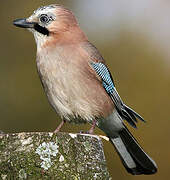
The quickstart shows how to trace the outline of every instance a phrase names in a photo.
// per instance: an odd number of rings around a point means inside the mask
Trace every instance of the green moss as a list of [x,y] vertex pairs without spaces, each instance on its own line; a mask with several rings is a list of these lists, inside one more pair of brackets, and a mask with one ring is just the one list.
[[[103,179],[108,179],[105,177],[109,177],[106,166],[105,158],[104,158],[102,145],[100,140],[94,137],[79,135],[73,138],[67,133],[60,133],[56,134],[50,133],[22,133],[18,134],[15,134],[0,136],[0,154],[1,158],[0,167],[0,174],[4,176],[0,178],[6,178],[6,174],[8,175],[7,179],[56,179],[60,180],[65,179],[75,180],[80,179],[86,180],[87,179],[97,179],[94,177],[103,177]],[[41,160],[39,154],[36,154],[36,150],[43,142],[47,143],[52,142],[57,143],[58,147],[58,152],[55,156],[51,156],[52,166],[48,170],[44,170],[41,166],[42,158]],[[60,161],[61,154],[64,158],[64,161]]]

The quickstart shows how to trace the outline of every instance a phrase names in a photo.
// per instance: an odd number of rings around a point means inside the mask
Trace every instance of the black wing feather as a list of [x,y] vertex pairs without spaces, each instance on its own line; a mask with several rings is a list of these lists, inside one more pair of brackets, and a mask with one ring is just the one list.
[[112,99],[119,114],[122,118],[123,119],[127,121],[132,127],[136,128],[137,118],[143,121],[145,120],[140,116],[140,115],[130,108],[124,104],[119,95],[114,85],[113,79],[110,72],[107,67],[107,66],[100,62],[100,63],[91,62],[92,67],[93,67],[97,74],[101,77],[103,85],[103,86],[105,90],[111,98]]

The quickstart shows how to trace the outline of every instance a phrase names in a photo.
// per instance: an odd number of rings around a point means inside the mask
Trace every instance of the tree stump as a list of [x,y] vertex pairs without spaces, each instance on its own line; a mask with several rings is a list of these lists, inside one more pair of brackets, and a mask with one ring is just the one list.
[[90,180],[97,179],[106,180],[111,179],[107,170],[105,158],[101,139],[97,136],[85,134],[59,133],[17,133],[15,134],[0,134],[0,179],[4,180],[27,179],[37,179],[63,180],[61,179],[70,180]]

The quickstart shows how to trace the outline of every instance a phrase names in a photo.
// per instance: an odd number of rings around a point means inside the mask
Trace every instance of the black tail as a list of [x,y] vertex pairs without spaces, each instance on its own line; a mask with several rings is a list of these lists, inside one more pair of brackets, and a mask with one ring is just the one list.
[[121,159],[124,166],[127,170],[130,173],[134,175],[147,174],[153,174],[157,172],[157,168],[156,164],[143,150],[138,144],[137,142],[130,132],[125,128],[119,132],[119,136],[114,138],[110,137],[110,140],[112,144],[113,144]]

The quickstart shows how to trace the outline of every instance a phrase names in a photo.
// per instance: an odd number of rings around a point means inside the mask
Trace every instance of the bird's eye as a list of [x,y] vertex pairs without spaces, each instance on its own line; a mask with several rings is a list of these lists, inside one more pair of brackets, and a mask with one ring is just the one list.
[[40,17],[40,21],[43,23],[47,23],[46,24],[50,21],[50,19],[46,14],[42,14]]

